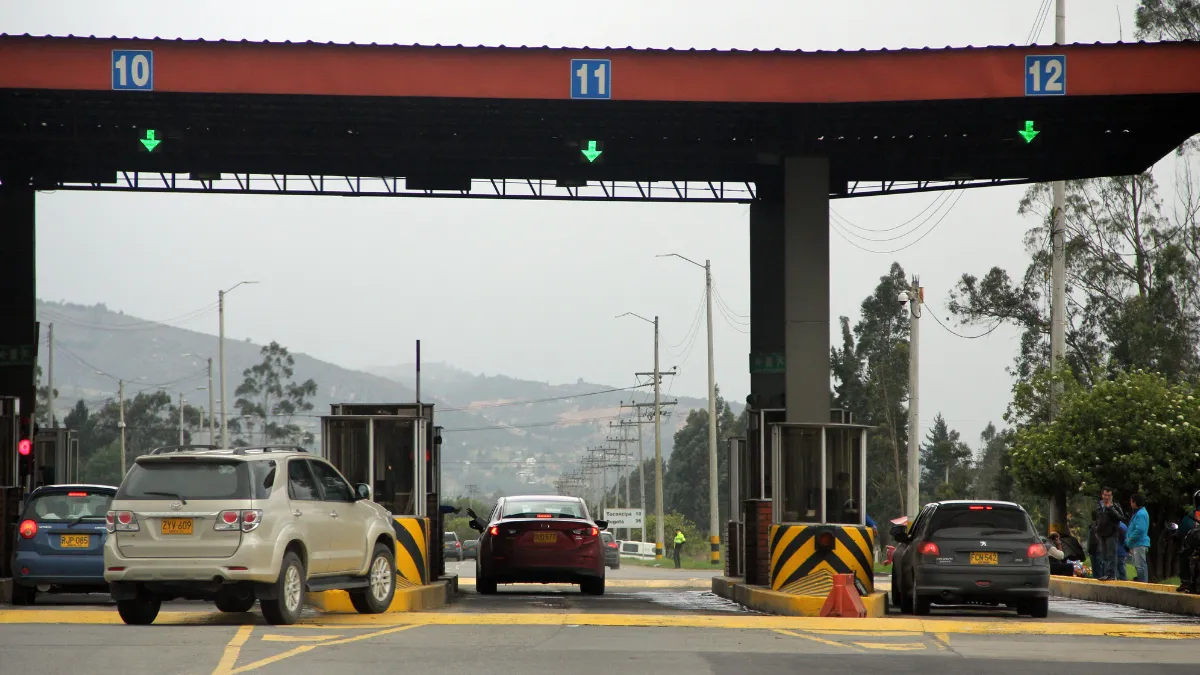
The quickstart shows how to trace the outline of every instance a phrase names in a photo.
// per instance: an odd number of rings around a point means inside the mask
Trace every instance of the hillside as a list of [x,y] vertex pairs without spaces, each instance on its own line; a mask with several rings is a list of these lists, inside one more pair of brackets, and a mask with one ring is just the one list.
[[[422,400],[435,402],[435,419],[444,429],[443,461],[444,493],[457,494],[468,484],[477,484],[482,492],[550,490],[555,477],[576,467],[585,447],[603,444],[610,422],[619,414],[621,402],[652,400],[651,389],[621,390],[619,386],[579,382],[559,386],[501,375],[475,375],[446,364],[422,364]],[[38,319],[42,322],[43,342],[39,357],[44,372],[47,368],[46,324],[54,323],[55,337],[54,379],[59,394],[55,411],[60,419],[81,398],[93,409],[117,395],[118,379],[124,379],[127,399],[141,391],[163,389],[176,397],[181,391],[191,405],[208,408],[206,358],[213,358],[213,385],[217,388],[217,337],[210,333],[143,320],[99,305],[90,307],[73,304],[38,302]],[[369,372],[347,369],[294,351],[296,380],[312,378],[319,384],[312,415],[296,420],[319,434],[319,415],[328,413],[330,404],[349,402],[407,402],[415,399],[413,365],[372,368]],[[242,379],[242,371],[259,362],[260,343],[226,341],[227,389],[231,394]],[[663,456],[669,457],[672,438],[688,409],[706,406],[703,399],[680,398],[679,413],[663,420]],[[216,325],[215,307],[179,320],[189,326]],[[653,454],[653,430],[648,424],[644,431],[645,453]],[[288,336],[274,336],[285,348]]]

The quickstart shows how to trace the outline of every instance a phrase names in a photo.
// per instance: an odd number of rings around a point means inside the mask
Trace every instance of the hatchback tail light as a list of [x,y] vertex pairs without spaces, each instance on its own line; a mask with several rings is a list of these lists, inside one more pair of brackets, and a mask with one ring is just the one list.
[[109,511],[106,515],[106,529],[110,532],[133,532],[140,531],[140,526],[136,517],[131,511]]
[[923,555],[936,556],[940,555],[940,549],[936,543],[929,541],[927,541],[922,543],[918,549],[919,553]]
[[248,509],[244,510],[230,510],[222,511],[217,517],[214,529],[218,531],[236,531],[249,532],[255,530],[261,523],[262,511],[255,509]]
[[32,539],[36,534],[38,530],[38,526],[36,522],[32,520],[25,520],[20,523],[18,530],[21,537],[25,539]]
[[1041,543],[1035,543],[1028,546],[1027,555],[1030,558],[1038,558],[1047,556],[1047,551],[1045,546]]

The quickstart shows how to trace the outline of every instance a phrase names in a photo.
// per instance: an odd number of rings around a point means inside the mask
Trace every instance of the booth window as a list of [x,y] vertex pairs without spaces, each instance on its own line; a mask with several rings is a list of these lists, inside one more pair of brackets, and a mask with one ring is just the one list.
[[827,522],[842,524],[863,524],[864,520],[860,478],[863,470],[861,459],[861,431],[834,427],[826,429],[826,494]]
[[377,418],[374,422],[375,464],[374,469],[375,483],[373,490],[376,501],[395,515],[411,515],[416,513],[417,503],[414,498],[415,459],[414,454],[414,431],[415,421],[410,419],[399,419]]
[[821,428],[805,428],[793,427],[781,429],[781,478],[780,482],[782,522],[801,523],[822,523],[820,491],[821,437]]
[[369,419],[334,419],[329,424],[328,455],[327,459],[352,483],[370,483],[368,458],[370,450],[369,445]]

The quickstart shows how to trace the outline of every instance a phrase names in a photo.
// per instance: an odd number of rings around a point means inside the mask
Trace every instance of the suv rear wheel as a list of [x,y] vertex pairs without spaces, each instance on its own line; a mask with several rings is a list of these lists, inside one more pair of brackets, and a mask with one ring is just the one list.
[[132,625],[149,625],[154,621],[161,608],[161,598],[139,589],[135,598],[117,601],[118,612],[125,624]]
[[360,614],[376,614],[386,612],[391,605],[395,592],[395,580],[396,574],[393,554],[383,543],[376,543],[367,575],[368,588],[352,589],[348,593],[352,604]]
[[264,617],[268,623],[275,625],[293,625],[298,619],[302,611],[305,580],[304,566],[296,552],[290,551],[284,554],[278,580],[275,583],[274,598],[261,600],[261,606]]

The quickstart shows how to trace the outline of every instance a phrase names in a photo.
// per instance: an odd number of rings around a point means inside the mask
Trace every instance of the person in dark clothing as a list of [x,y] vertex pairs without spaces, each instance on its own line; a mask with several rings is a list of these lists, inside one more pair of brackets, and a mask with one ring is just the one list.
[[1101,490],[1101,500],[1093,512],[1093,521],[1095,525],[1099,548],[1098,552],[1100,561],[1095,570],[1096,578],[1102,580],[1112,580],[1116,578],[1117,548],[1118,540],[1121,535],[1119,524],[1126,519],[1119,505],[1114,502],[1111,488],[1106,487]]
[[1191,593],[1200,593],[1200,569],[1197,569],[1196,558],[1200,551],[1194,550],[1198,544],[1197,532],[1200,532],[1200,489],[1194,493],[1192,507],[1181,519],[1175,534],[1179,545],[1178,558],[1181,582],[1176,592]]

